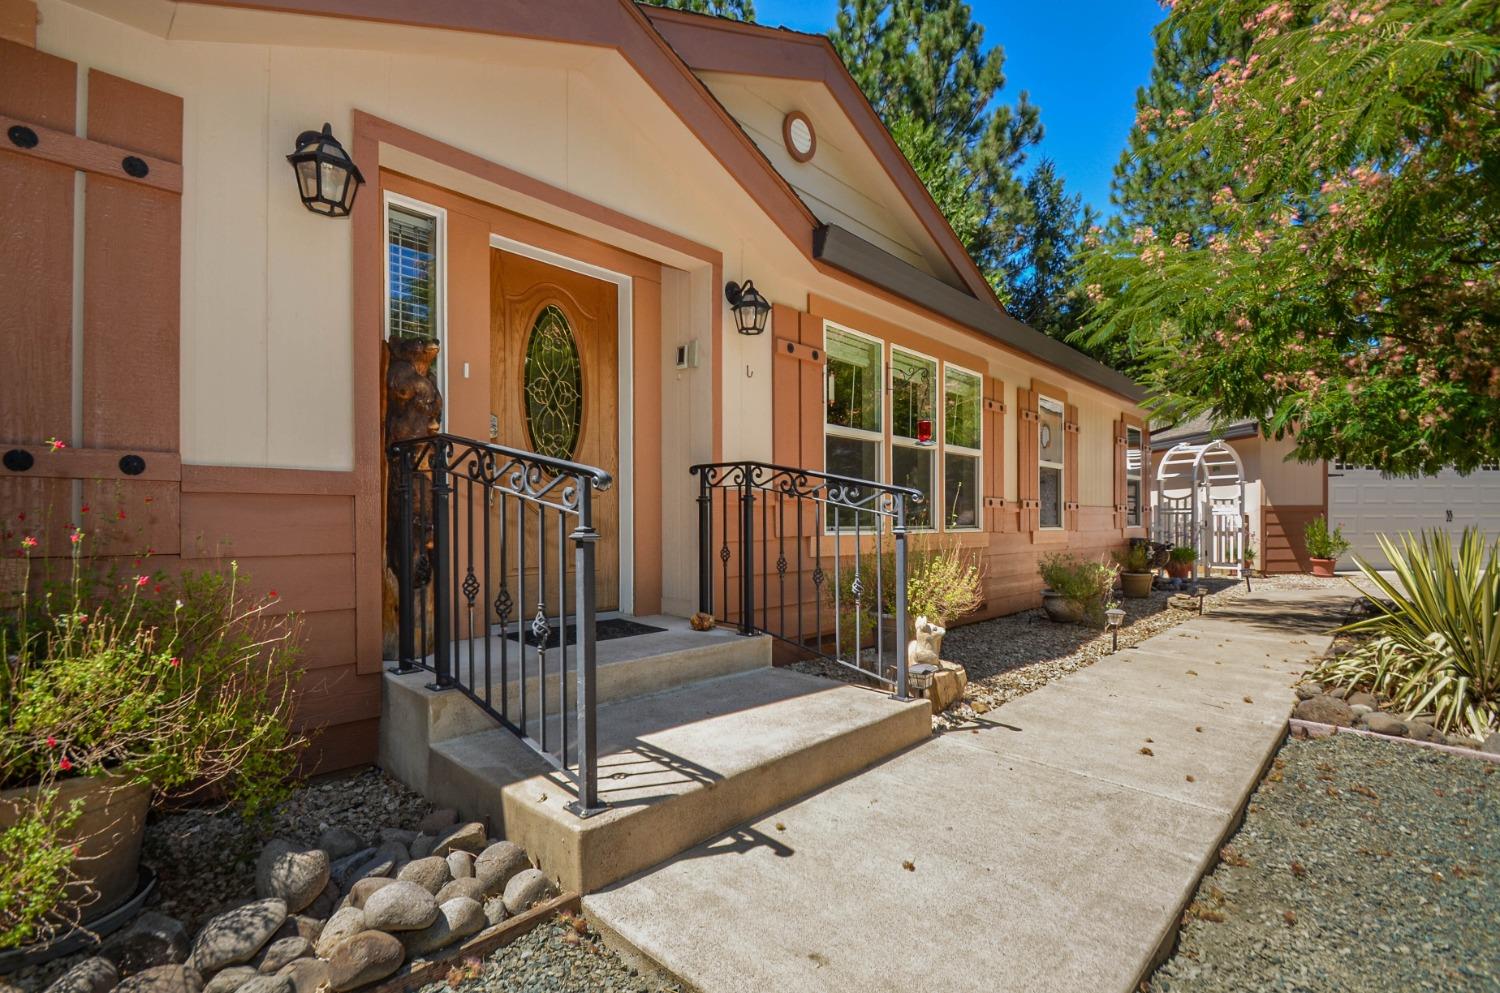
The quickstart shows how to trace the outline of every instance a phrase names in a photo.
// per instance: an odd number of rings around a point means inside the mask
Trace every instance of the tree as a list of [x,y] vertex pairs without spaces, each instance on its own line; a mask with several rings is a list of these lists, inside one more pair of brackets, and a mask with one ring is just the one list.
[[1002,102],[1004,52],[998,45],[984,50],[984,30],[963,0],[841,0],[831,39],[840,57],[944,211],[957,207],[955,227],[968,251],[992,285],[1006,297],[1007,262],[1020,248],[1019,232],[1027,207],[1023,183],[1018,177],[1028,150],[1043,136],[1038,111],[1023,91],[1014,105]]
[[756,18],[753,0],[642,0],[642,2],[669,9],[674,9],[750,22],[754,22]]
[[1077,258],[1087,232],[1095,224],[1096,216],[1077,194],[1069,196],[1051,161],[1042,159],[1025,183],[1028,211],[1019,232],[1022,249],[1010,265],[1013,294],[1009,308],[1012,314],[1034,328],[1062,340],[1078,328],[1086,305],[1076,275]]
[[1086,340],[1127,347],[1142,360],[1154,408],[1165,416],[1253,417],[1271,435],[1293,432],[1296,458],[1346,460],[1404,474],[1430,472],[1450,464],[1465,472],[1500,456],[1500,13],[1500,0],[1390,0],[1367,8],[1328,0],[1179,0],[1157,38],[1180,37],[1185,46],[1205,45],[1219,23],[1239,24],[1251,37],[1247,56],[1225,58],[1203,82],[1203,115],[1175,115],[1151,153],[1169,168],[1182,171],[1204,155],[1232,169],[1232,179],[1208,201],[1206,225],[1180,219],[1119,234],[1088,254],[1085,278],[1091,305]]

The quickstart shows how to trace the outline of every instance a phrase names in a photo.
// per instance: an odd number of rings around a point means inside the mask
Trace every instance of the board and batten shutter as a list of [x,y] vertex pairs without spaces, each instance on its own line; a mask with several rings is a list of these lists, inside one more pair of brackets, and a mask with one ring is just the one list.
[[1113,422],[1113,527],[1121,531],[1126,527],[1127,491],[1126,464],[1128,437],[1126,421],[1118,419]]
[[1018,524],[1021,531],[1034,532],[1039,528],[1040,494],[1038,452],[1038,392],[1018,386],[1017,391],[1018,430],[1017,444],[1018,490],[1019,515]]
[[1004,422],[1006,409],[1003,380],[988,376],[985,381],[987,385],[984,402],[984,428],[983,449],[987,478],[985,482],[986,531],[1003,532],[1011,529],[1011,513],[1005,501]]
[[[23,45],[0,41],[0,126],[23,139],[0,143],[0,186],[5,202],[7,234],[0,242],[0,285],[8,304],[0,310],[0,345],[8,359],[0,365],[0,450],[7,455],[0,476],[0,508],[12,515],[28,511],[48,518],[34,555],[68,555],[65,524],[72,520],[91,535],[91,554],[177,554],[182,544],[180,517],[179,341],[183,101],[178,97],[94,69],[81,79],[74,63]],[[75,175],[83,176],[81,246],[75,246]],[[78,106],[87,106],[86,138],[78,136]],[[82,313],[74,313],[75,283],[81,279]],[[86,100],[78,100],[79,81],[87,87]],[[82,348],[73,349],[75,320]]]
[[1064,434],[1065,438],[1064,469],[1064,525],[1066,531],[1077,531],[1080,525],[1079,478],[1079,447],[1081,436],[1078,406],[1072,404],[1065,404]]
[[772,388],[773,412],[773,459],[778,465],[821,471],[824,464],[823,429],[823,375],[825,363],[821,318],[783,305],[774,305],[772,315],[773,339]]

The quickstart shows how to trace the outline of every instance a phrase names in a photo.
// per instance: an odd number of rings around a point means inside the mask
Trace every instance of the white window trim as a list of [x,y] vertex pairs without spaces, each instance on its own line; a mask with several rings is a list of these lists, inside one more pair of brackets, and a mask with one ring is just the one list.
[[[1125,522],[1127,527],[1137,528],[1143,526],[1144,510],[1144,431],[1135,425],[1127,424],[1125,430],[1125,475],[1127,483],[1127,497],[1130,480],[1134,480],[1139,484],[1136,503],[1135,520],[1131,519],[1127,502],[1126,518]],[[1135,451],[1139,453],[1133,472],[1130,463],[1132,432],[1135,436]]]
[[[826,437],[831,436],[876,443],[881,450],[877,459],[877,482],[883,482],[886,474],[884,452],[885,431],[888,419],[888,403],[884,390],[878,390],[880,409],[880,429],[875,431],[833,424],[827,421],[828,403],[828,380],[825,374],[823,384],[823,402],[825,445],[826,454]],[[877,347],[882,368],[877,371],[882,384],[888,375],[889,363],[887,359],[885,342],[876,337],[831,321],[824,321],[824,355],[828,356],[828,333],[830,329],[849,336],[859,338]]]
[[[943,363],[936,357],[893,343],[888,346],[887,372],[885,379],[888,398],[886,409],[891,420],[890,427],[891,452],[890,477],[895,480],[894,454],[897,447],[920,452],[925,451],[933,453],[927,490],[929,518],[930,523],[923,527],[908,526],[908,532],[929,532],[942,530],[941,502],[933,508],[933,498],[941,498],[941,489],[938,482],[938,470],[941,464],[942,445],[941,441],[942,419],[940,391],[942,387]],[[921,446],[915,438],[897,434],[894,422],[894,401],[895,359],[897,351],[908,357],[932,364],[932,376],[934,445]]]
[[[975,488],[976,514],[976,524],[968,527],[949,527],[943,520],[943,530],[957,533],[976,532],[985,530],[984,469],[983,447],[984,443],[984,376],[978,372],[956,364],[943,363],[941,371],[943,400],[941,404],[939,441],[942,454],[944,470],[942,492],[944,513],[948,505],[946,486],[946,456],[950,451],[954,454],[975,458],[977,463]],[[979,431],[979,448],[972,448],[948,443],[946,439],[946,398],[947,378],[950,370],[973,377],[977,381],[979,410],[977,420]]]
[[[439,392],[446,399],[448,395],[448,321],[446,209],[390,191],[385,191],[382,209],[383,337],[388,340],[390,336],[390,210],[393,206],[434,219],[436,268],[435,289],[438,304],[435,308],[435,333],[440,346],[436,370]],[[441,428],[446,432],[448,425],[448,405],[445,401],[442,411]]]
[[[1060,401],[1043,395],[1038,398],[1037,438],[1038,468],[1052,468],[1058,471],[1058,525],[1039,525],[1039,530],[1052,531],[1063,531],[1066,526],[1066,472],[1065,467],[1067,442],[1066,419],[1066,405]],[[1042,424],[1041,413],[1043,409],[1055,414],[1063,423],[1063,429],[1060,441],[1063,459],[1056,462],[1047,461],[1041,457],[1043,447],[1040,435]],[[1040,482],[1037,496],[1040,503]],[[1038,520],[1042,515],[1038,506]]]

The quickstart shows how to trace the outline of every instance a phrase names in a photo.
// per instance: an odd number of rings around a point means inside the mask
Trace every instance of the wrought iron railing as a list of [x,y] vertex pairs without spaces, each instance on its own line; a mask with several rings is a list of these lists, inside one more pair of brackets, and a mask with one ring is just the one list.
[[593,495],[611,486],[611,475],[600,469],[446,434],[393,443],[388,450],[392,487],[387,539],[398,588],[399,672],[431,671],[433,690],[457,689],[469,697],[574,783],[578,798],[569,807],[584,817],[598,809],[595,672],[595,545],[599,537],[592,524]]
[[852,669],[891,689],[899,699],[907,696],[906,518],[908,505],[923,500],[915,489],[759,462],[695,464],[689,471],[699,479],[699,610],[746,633],[766,633],[804,653]]

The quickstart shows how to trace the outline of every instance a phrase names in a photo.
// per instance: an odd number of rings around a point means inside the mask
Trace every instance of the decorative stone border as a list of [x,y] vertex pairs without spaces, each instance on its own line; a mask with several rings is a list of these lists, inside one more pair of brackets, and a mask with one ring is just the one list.
[[1500,764],[1500,755],[1460,747],[1421,741],[1405,737],[1386,735],[1351,727],[1343,727],[1293,718],[1288,721],[1292,736],[1315,738],[1328,737],[1337,733],[1352,734],[1389,742],[1435,750],[1444,753]]
[[464,942],[449,947],[416,962],[405,971],[364,989],[359,993],[404,993],[435,981],[457,960],[484,956],[515,941],[561,912],[577,913],[580,909],[580,894],[565,893],[478,933]]

